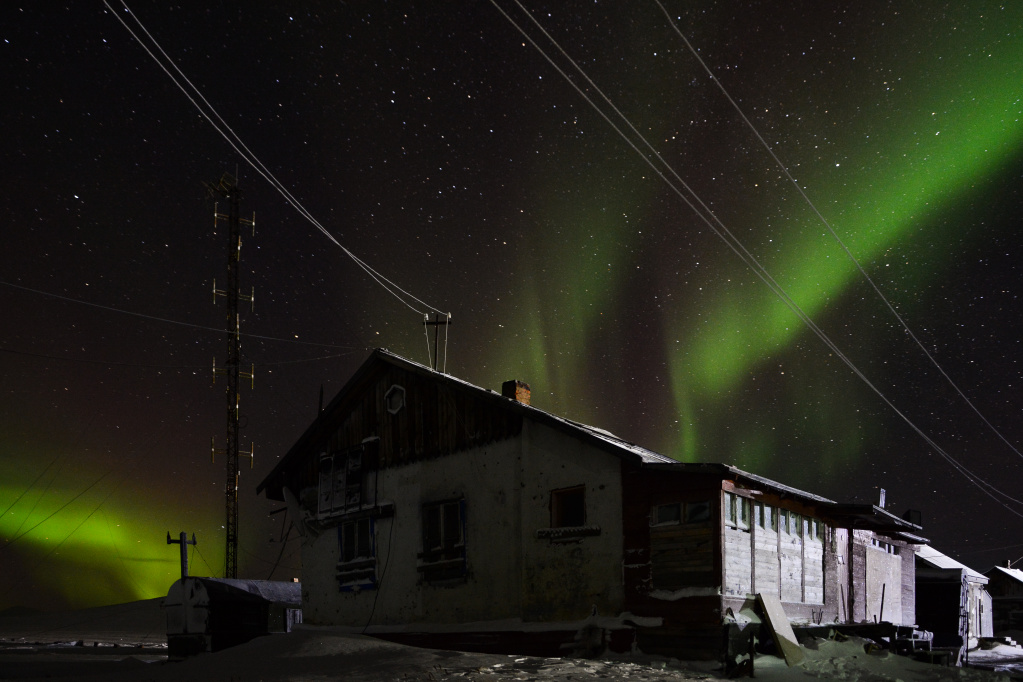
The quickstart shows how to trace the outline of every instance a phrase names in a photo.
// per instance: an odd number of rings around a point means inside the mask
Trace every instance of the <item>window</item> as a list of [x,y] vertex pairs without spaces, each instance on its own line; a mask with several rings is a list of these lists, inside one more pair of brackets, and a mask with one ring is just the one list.
[[424,505],[422,521],[422,551],[419,557],[421,561],[419,568],[425,580],[430,582],[464,578],[466,573],[465,532],[465,499]]
[[374,539],[374,521],[370,516],[342,523],[338,525],[339,557],[337,568],[337,577],[341,591],[354,591],[374,587],[376,583],[376,563]]
[[726,526],[744,530],[749,530],[750,508],[750,502],[747,498],[740,497],[731,493],[725,493],[725,514]]
[[371,518],[364,518],[359,520],[345,523],[340,525],[341,559],[343,564],[354,560],[373,557],[372,527]]
[[689,502],[685,503],[685,522],[688,524],[694,524],[709,523],[710,519],[710,511],[711,507],[709,501],[700,501],[698,502]]
[[585,502],[585,489],[583,485],[575,487],[552,491],[550,504],[551,520],[551,528],[582,527],[586,525]]
[[689,524],[704,524],[710,522],[710,503],[706,501],[677,503],[655,506],[652,511],[651,520],[651,526]]
[[392,385],[385,394],[384,398],[385,408],[390,414],[395,415],[405,406],[405,390],[402,386],[396,385]]
[[880,540],[876,537],[871,538],[871,545],[876,548],[889,554],[895,555],[899,555],[899,547],[891,543]]
[[682,504],[669,504],[667,505],[660,505],[655,507],[652,516],[652,525],[669,525],[680,524],[682,520]]
[[322,516],[334,515],[356,510],[375,501],[375,478],[374,453],[370,448],[370,444],[362,444],[356,447],[331,453],[321,453],[319,464],[318,513]]

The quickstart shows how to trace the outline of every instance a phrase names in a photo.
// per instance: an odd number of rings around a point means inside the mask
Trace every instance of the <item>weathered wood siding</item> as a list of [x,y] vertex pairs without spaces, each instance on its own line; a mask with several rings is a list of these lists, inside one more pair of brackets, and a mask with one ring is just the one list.
[[[779,539],[777,529],[777,509],[768,506],[765,513],[762,503],[754,516],[754,526],[753,530],[755,550],[754,557],[754,588],[756,592],[779,597],[780,566],[779,557]],[[762,524],[758,516],[766,513],[768,517]]]
[[[661,617],[664,623],[658,628],[640,628],[638,646],[645,652],[699,658],[715,657],[722,645],[721,558],[721,478],[709,475],[668,473],[644,470],[622,461],[622,473],[624,549],[623,574],[627,611],[640,616]],[[651,510],[659,505],[686,502],[709,502],[710,516],[705,534],[694,533],[672,550],[693,552],[692,565],[701,569],[690,572],[655,569],[652,553],[654,538],[663,528],[652,526]],[[665,580],[683,579],[685,584],[655,583],[655,575]],[[661,553],[658,558],[664,567],[669,555]],[[659,539],[668,541],[672,534],[669,530]],[[709,561],[711,570],[703,570]]]
[[653,589],[676,590],[685,587],[714,584],[712,547],[714,546],[710,522],[703,524],[685,524],[650,527],[650,567]]
[[[502,408],[496,395],[494,401],[482,399],[470,390],[385,363],[380,363],[375,372],[368,373],[359,386],[354,386],[339,404],[332,406],[332,412],[321,417],[304,446],[305,450],[291,465],[286,475],[288,487],[295,491],[307,491],[318,484],[318,457],[321,452],[341,451],[358,445],[368,438],[378,438],[376,467],[385,469],[477,447],[517,436],[522,430],[522,415]],[[391,388],[397,392],[405,391],[401,406],[392,413],[384,401]]]
[[780,516],[779,531],[779,548],[781,581],[780,590],[780,601],[785,602],[803,602],[803,545],[800,524],[800,517],[794,513],[783,511]]
[[745,596],[752,592],[752,554],[751,537],[749,529],[725,526],[724,531],[724,565],[725,571],[723,593],[728,596]]
[[824,545],[822,539],[817,537],[813,519],[803,518],[804,534],[803,550],[804,554],[803,570],[804,592],[802,601],[811,604],[825,604],[825,599],[824,591],[825,587],[824,574]]

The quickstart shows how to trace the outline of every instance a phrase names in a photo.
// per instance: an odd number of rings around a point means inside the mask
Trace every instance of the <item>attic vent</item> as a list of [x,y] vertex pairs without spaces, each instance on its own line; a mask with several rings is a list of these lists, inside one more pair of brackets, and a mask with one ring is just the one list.
[[530,405],[530,399],[531,393],[529,385],[524,382],[516,380],[509,380],[502,383],[502,396],[515,400],[526,405]]
[[399,385],[392,385],[385,394],[384,399],[385,407],[390,414],[396,414],[405,406],[405,389]]

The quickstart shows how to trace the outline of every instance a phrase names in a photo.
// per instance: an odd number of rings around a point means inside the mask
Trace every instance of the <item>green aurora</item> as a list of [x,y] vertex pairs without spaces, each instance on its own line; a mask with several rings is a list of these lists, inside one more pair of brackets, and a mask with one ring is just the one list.
[[[955,39],[940,49],[928,44],[938,18],[903,17],[920,43],[903,49],[926,56],[901,66],[897,77],[876,84],[881,102],[857,102],[851,93],[830,109],[847,107],[847,116],[819,110],[815,114],[832,123],[826,153],[800,136],[818,140],[810,113],[800,125],[788,124],[779,154],[859,262],[875,279],[892,254],[909,249],[923,226],[935,227],[927,240],[946,244],[937,258],[952,259],[959,242],[934,221],[965,201],[980,202],[987,181],[1005,170],[1023,148],[1023,127],[1020,122],[1023,44],[998,31],[1001,25],[1023,25],[1023,8],[1013,7],[980,18],[963,9],[960,23],[942,17]],[[525,263],[514,326],[520,330],[503,345],[497,365],[514,368],[544,387],[551,409],[584,421],[600,419],[585,403],[567,404],[563,397],[586,385],[587,367],[594,357],[614,365],[614,333],[602,328],[602,315],[631,305],[625,294],[640,264],[657,257],[639,243],[636,227],[657,213],[630,219],[628,206],[654,206],[673,200],[688,217],[655,229],[681,231],[692,212],[672,195],[667,198],[638,159],[619,158],[609,161],[591,160],[592,175],[567,182],[555,172],[542,173],[538,198],[542,258]],[[803,343],[798,355],[829,353],[793,313],[719,241],[713,264],[686,287],[670,292],[661,310],[662,350],[669,371],[675,418],[682,426],[658,447],[683,461],[720,459],[721,428],[735,408],[734,395],[747,388],[753,374]],[[824,327],[829,313],[861,279],[858,269],[790,185],[776,179],[780,174],[762,148],[754,150],[762,177],[733,187],[738,194],[756,189],[764,208],[728,225],[741,239],[802,310]],[[863,435],[852,421],[842,417],[842,396],[831,396],[832,405],[810,411],[824,441],[837,444],[823,456],[825,467],[862,452]],[[750,422],[728,437],[730,456],[747,465],[765,465],[778,451],[777,437],[765,425]],[[896,287],[881,287],[895,304],[941,272],[940,263],[932,262]],[[600,186],[604,201],[599,205],[579,205],[576,186]],[[771,249],[755,227],[772,214],[775,234]],[[736,117],[731,134],[754,148],[753,137]],[[704,83],[710,96],[721,96],[710,83]],[[694,171],[676,169],[689,182]],[[680,115],[665,106],[664,117]]]
[[[17,501],[0,520],[0,535],[7,541],[0,549],[0,558],[18,563],[23,573],[33,576],[8,585],[1,601],[13,600],[17,592],[35,588],[64,600],[56,602],[75,609],[165,595],[169,585],[180,576],[179,548],[165,545],[164,534],[180,522],[181,513],[171,504],[154,504],[154,500],[138,500],[118,489],[86,495],[68,504],[83,488],[55,488],[39,493],[33,492],[18,499],[26,487],[10,484],[0,487],[0,501]],[[204,546],[200,555],[192,551],[192,573],[217,575],[205,564],[222,565],[223,547],[215,546]],[[139,505],[164,511],[139,514]]]

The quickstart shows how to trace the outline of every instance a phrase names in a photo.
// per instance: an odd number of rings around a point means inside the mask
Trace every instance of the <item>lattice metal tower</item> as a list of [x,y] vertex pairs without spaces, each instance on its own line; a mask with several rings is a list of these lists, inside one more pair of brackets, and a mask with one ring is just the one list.
[[252,295],[241,295],[239,285],[239,273],[242,224],[254,226],[254,217],[250,220],[240,218],[240,191],[234,178],[226,173],[218,183],[206,183],[211,195],[222,197],[228,201],[229,209],[227,214],[220,213],[215,206],[214,217],[214,229],[226,220],[228,227],[228,274],[226,290],[218,290],[214,281],[214,301],[219,296],[223,296],[227,302],[226,330],[227,334],[227,361],[222,369],[218,369],[214,359],[214,382],[217,375],[224,375],[227,379],[226,395],[227,399],[227,436],[225,449],[217,449],[211,441],[211,451],[214,458],[217,453],[224,453],[226,459],[225,504],[226,519],[225,526],[226,545],[224,578],[237,578],[239,457],[244,455],[252,459],[253,451],[241,452],[239,447],[240,425],[240,378],[253,379],[253,372],[241,372],[241,355],[239,301],[253,301]]

